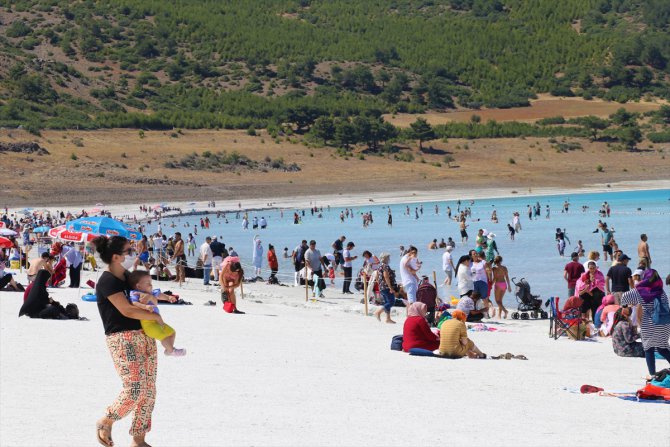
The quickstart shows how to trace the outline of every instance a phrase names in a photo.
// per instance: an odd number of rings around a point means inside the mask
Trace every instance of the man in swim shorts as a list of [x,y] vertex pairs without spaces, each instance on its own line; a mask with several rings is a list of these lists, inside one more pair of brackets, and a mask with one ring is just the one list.
[[608,261],[608,253],[612,258],[613,250],[612,246],[611,241],[613,237],[614,230],[609,229],[605,223],[601,228],[601,239],[603,250],[604,261]]
[[467,242],[468,238],[468,235],[466,229],[467,227],[465,219],[462,219],[459,224],[460,232],[462,240],[462,244],[463,243]]
[[650,255],[649,246],[647,242],[648,238],[646,234],[640,234],[640,241],[637,248],[638,250],[638,254],[640,261],[645,261],[647,267],[651,266],[652,259]]
[[181,285],[185,280],[185,268],[187,264],[186,256],[184,252],[184,242],[181,236],[181,232],[176,232],[174,238],[174,254],[172,258],[173,261],[176,261],[176,281]]

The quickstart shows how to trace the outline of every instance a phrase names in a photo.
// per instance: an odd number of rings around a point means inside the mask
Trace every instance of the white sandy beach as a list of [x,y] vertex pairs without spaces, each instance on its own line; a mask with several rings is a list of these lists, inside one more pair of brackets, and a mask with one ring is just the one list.
[[[353,187],[350,194],[322,195],[301,195],[263,199],[223,199],[212,197],[216,202],[216,209],[208,208],[206,202],[170,201],[167,190],[165,199],[160,202],[174,208],[181,208],[183,212],[194,210],[198,212],[207,211],[226,211],[242,209],[258,209],[262,208],[289,209],[308,208],[315,205],[321,207],[336,207],[369,205],[373,203],[377,205],[403,203],[457,200],[471,200],[489,198],[501,198],[531,196],[562,195],[566,196],[587,193],[659,189],[670,189],[670,179],[659,179],[587,185],[581,188],[540,187],[536,188],[482,188],[470,189],[456,188],[430,191],[420,190],[369,192],[360,192]],[[139,205],[156,205],[155,201],[136,204],[114,204],[114,198],[101,198],[98,202],[103,204],[103,209],[110,212],[114,217],[131,217],[135,215],[139,218],[142,214],[139,210]],[[77,206],[39,206],[35,210],[48,210],[53,213],[57,210],[69,210],[74,213],[83,210],[90,210],[95,207],[95,203],[83,203]],[[9,208],[10,213],[20,212],[23,208]]]
[[[604,442],[609,446],[670,446],[670,406],[573,393],[583,384],[599,385],[610,391],[634,391],[641,387],[646,373],[645,361],[614,356],[610,341],[582,342],[548,338],[548,321],[507,321],[494,326],[510,332],[472,332],[468,334],[489,356],[504,353],[525,354],[529,360],[455,360],[415,357],[388,349],[392,336],[401,333],[405,314],[393,316],[400,324],[388,326],[362,314],[361,295],[345,298],[333,289],[326,289],[327,299],[305,303],[303,288],[245,284],[245,299],[238,304],[247,315],[225,314],[220,307],[202,306],[209,299],[218,300],[218,292],[204,290],[199,280],[192,280],[182,289],[170,288],[194,306],[160,306],[165,320],[177,330],[177,346],[189,349],[185,358],[167,358],[160,353],[157,402],[148,442],[155,446],[283,445],[541,445],[554,446]],[[23,297],[18,293],[0,293],[0,445],[5,446],[96,446],[94,423],[122,389],[104,342],[104,335],[96,305],[78,300],[76,289],[49,289],[53,297],[62,303],[75,302],[90,321],[50,321],[16,317]],[[117,446],[129,445],[129,417],[115,425],[113,435]],[[94,274],[85,272],[82,283]],[[17,276],[25,284],[24,274]]]

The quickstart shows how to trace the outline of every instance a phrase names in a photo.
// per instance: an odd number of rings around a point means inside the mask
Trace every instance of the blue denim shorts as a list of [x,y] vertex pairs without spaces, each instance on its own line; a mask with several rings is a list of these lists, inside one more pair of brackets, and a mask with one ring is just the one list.
[[488,283],[485,281],[475,281],[474,284],[474,290],[476,291],[480,294],[481,298],[487,298],[488,296]]

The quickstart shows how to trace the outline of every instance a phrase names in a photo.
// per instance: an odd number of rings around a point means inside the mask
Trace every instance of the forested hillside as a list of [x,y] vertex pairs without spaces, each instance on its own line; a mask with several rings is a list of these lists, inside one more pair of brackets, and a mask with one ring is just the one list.
[[527,105],[537,93],[625,101],[647,97],[670,99],[670,0],[325,0],[116,0],[112,1],[0,0],[0,126],[23,126],[35,133],[44,128],[89,129],[107,127],[166,128],[277,128],[289,122],[297,132],[306,132],[317,121],[325,141],[335,137],[333,125],[342,124],[376,127],[388,138],[395,133],[378,118],[384,113]]

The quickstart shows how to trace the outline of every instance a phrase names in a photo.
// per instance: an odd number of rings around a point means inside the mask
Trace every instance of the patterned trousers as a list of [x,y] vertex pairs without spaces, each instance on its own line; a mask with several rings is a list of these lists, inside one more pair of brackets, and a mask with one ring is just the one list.
[[141,330],[119,332],[107,336],[106,341],[116,369],[123,383],[123,389],[113,404],[107,408],[107,417],[112,420],[120,420],[132,411],[134,414],[130,430],[130,436],[139,436],[151,431],[151,417],[154,406],[156,393],[157,354],[156,341],[148,336]]

